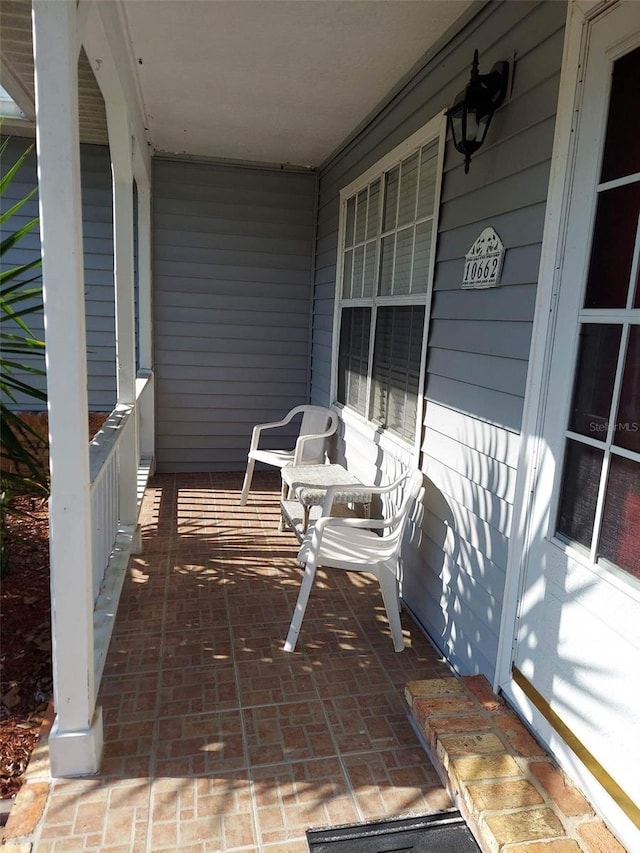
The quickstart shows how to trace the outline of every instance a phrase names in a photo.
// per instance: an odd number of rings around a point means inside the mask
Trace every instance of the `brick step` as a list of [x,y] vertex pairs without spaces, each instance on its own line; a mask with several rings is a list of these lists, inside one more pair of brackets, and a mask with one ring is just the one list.
[[433,762],[456,805],[464,816],[484,853],[627,853],[577,788],[571,783],[516,715],[493,690],[484,676],[451,677],[411,681],[405,688],[405,697],[419,731],[423,734]]

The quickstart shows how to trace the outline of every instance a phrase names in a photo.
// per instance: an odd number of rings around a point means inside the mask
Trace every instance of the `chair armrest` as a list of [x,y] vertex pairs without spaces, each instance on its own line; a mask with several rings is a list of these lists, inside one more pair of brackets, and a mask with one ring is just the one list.
[[374,494],[378,494],[382,488],[386,491],[386,487],[379,487],[375,487],[362,484],[362,487],[339,485],[332,485],[327,488],[322,507],[322,516],[331,516],[331,511],[336,494],[352,491],[356,491]]
[[338,516],[324,516],[324,515],[316,521],[314,525],[317,528],[319,524],[321,532],[328,526],[335,527],[346,527],[374,530],[382,530],[389,526],[389,521],[382,519],[354,518],[346,518]]
[[[372,495],[379,495],[391,492],[397,488],[400,482],[405,478],[402,474],[398,479],[384,486],[372,486],[363,483],[362,487],[359,491],[368,493]],[[349,490],[347,486],[328,486],[323,504],[322,516],[330,516],[334,498],[337,493],[343,492]]]
[[291,421],[295,413],[289,413],[285,418],[279,421],[260,424],[253,427],[250,448],[250,452],[257,449],[260,437],[262,431],[284,426]]
[[346,527],[372,530],[373,529],[383,529],[390,525],[388,521],[380,519],[352,518],[335,517],[323,515],[309,528],[298,553],[298,559],[300,559],[300,554],[305,547],[309,548],[309,552],[318,553],[322,538],[326,527]]

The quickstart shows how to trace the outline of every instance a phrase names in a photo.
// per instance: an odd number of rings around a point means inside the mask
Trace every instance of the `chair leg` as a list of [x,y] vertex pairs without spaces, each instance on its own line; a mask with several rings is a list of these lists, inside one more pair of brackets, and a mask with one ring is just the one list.
[[306,564],[302,581],[297,601],[295,607],[289,630],[284,646],[284,651],[289,652],[293,652],[295,648],[314,580],[316,569],[315,557],[312,555]]
[[376,574],[378,578],[385,608],[392,636],[395,652],[401,652],[405,647],[400,618],[400,611],[398,591],[398,582],[394,574],[384,565]]
[[246,505],[249,491],[250,491],[251,485],[255,464],[255,460],[251,458],[248,458],[247,466],[240,498],[240,505],[242,506]]

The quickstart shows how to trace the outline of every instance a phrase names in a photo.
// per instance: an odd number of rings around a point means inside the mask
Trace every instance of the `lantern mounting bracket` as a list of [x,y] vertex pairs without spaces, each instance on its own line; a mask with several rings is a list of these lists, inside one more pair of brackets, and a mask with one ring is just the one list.
[[465,173],[468,173],[471,157],[484,143],[490,124],[496,109],[502,104],[507,94],[509,82],[509,61],[498,61],[487,74],[479,73],[479,63],[478,50],[475,50],[468,84],[456,97],[454,105],[446,112],[452,133],[454,146],[465,158]]

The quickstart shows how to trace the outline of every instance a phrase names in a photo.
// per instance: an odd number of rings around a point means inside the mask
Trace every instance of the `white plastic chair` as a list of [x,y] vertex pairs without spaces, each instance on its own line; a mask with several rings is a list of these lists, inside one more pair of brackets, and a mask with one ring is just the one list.
[[[400,504],[388,519],[356,519],[329,516],[334,493],[342,487],[329,487],[324,503],[322,516],[308,532],[302,544],[297,558],[300,565],[304,567],[304,575],[284,648],[288,652],[294,651],[318,566],[372,573],[378,580],[396,652],[402,651],[404,647],[400,617],[399,582],[399,557],[402,540],[408,514],[423,485],[423,475],[416,469],[409,469],[388,486],[366,488],[373,494],[385,495],[398,490],[402,496]],[[381,537],[373,530],[385,531]]]
[[[336,431],[338,424],[338,414],[329,408],[310,405],[301,405],[294,408],[280,421],[256,425],[253,429],[245,476],[239,504],[245,506],[250,489],[256,460],[280,468],[288,464],[302,465],[324,464],[326,456],[326,439]],[[302,412],[302,417],[299,434],[293,450],[282,450],[259,449],[259,442],[263,431],[284,426]]]

